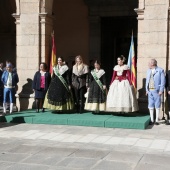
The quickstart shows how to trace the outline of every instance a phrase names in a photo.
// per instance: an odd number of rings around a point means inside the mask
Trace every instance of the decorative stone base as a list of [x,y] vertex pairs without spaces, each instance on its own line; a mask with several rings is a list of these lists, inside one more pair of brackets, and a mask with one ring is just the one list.
[[21,111],[29,109],[34,109],[35,108],[35,104],[34,95],[30,94],[32,95],[28,94],[18,94],[14,95],[16,96],[16,105],[18,109],[18,111]]

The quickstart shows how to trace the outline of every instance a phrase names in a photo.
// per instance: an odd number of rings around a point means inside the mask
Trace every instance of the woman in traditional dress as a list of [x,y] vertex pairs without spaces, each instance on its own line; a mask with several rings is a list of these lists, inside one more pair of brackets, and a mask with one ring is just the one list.
[[85,105],[85,110],[95,111],[93,112],[98,113],[100,111],[105,111],[106,107],[106,84],[105,71],[99,67],[101,67],[101,64],[96,60],[94,64],[94,68],[89,75],[89,83],[88,94]]
[[131,81],[130,71],[127,65],[124,64],[125,60],[125,57],[121,55],[121,56],[117,58],[118,65],[115,66],[113,70],[113,74],[109,90],[108,92],[106,106],[106,110],[110,112],[133,112],[138,111],[138,105],[135,93]]
[[62,57],[58,57],[58,65],[54,66],[53,69],[53,74],[52,79],[50,84],[49,89],[46,96],[44,104],[44,108],[47,108],[51,110],[55,110],[59,112],[73,109],[73,100],[71,92],[71,83],[69,77],[69,70],[68,66],[64,64],[64,61]]
[[81,56],[79,54],[77,57],[76,55],[75,61],[75,65],[73,66],[72,75],[72,84],[74,91],[75,98],[76,102],[76,106],[77,112],[79,112],[81,113],[84,109],[85,98],[84,95],[86,93],[88,86],[88,77],[89,69],[87,65],[83,63],[83,60]]
[[39,112],[39,108],[40,110],[41,108],[43,113],[44,111],[43,105],[45,96],[49,86],[51,80],[51,76],[49,72],[47,72],[47,64],[42,62],[40,65],[40,71],[37,71],[34,76],[32,87],[35,93],[35,98],[36,108],[36,112]]

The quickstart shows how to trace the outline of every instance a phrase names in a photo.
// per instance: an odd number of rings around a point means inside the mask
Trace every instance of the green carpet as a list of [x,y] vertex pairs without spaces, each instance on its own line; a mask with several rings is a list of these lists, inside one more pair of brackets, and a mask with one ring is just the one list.
[[119,128],[134,129],[144,129],[148,126],[150,119],[150,117],[148,116],[139,116],[133,117],[113,116],[113,117],[105,121],[105,127],[112,128]]
[[27,111],[18,112],[0,117],[0,122],[19,123],[41,124],[48,124],[65,125],[86,126],[100,127],[113,128],[117,128],[138,129],[144,129],[148,126],[150,118],[149,115],[134,114],[134,113],[129,114],[119,115],[107,113],[98,114],[94,114],[91,112],[86,112],[82,114],[72,113],[51,113],[51,111],[47,111],[43,113],[35,113],[35,110],[25,110]]
[[102,127],[105,127],[105,121],[109,119],[110,118],[112,118],[112,115],[95,115],[90,112],[82,114],[78,114],[72,117],[68,120],[68,125],[86,126]]

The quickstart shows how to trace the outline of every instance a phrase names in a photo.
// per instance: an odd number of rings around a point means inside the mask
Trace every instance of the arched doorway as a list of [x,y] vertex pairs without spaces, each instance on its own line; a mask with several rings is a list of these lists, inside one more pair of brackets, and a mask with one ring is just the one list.
[[101,20],[101,61],[105,70],[108,74],[107,75],[107,83],[109,86],[112,74],[112,70],[115,65],[117,65],[117,57],[121,55],[124,55],[126,59],[125,63],[127,63],[128,59],[129,52],[131,40],[132,31],[133,31],[135,50],[136,55],[137,53],[137,21],[136,16],[119,16],[115,17],[102,17]]
[[117,63],[117,57],[123,54],[128,59],[128,55],[130,46],[132,31],[132,29],[134,34],[135,50],[137,55],[137,26],[138,24],[137,19],[137,15],[134,9],[138,7],[138,1],[134,0],[99,0],[94,1],[84,0],[88,6],[89,10],[89,22],[90,32],[89,53],[90,59],[97,59],[101,60],[102,66],[105,70],[107,74],[107,85],[109,86],[113,68]]
[[12,15],[12,14],[16,12],[16,4],[14,0],[1,0],[0,3],[0,62],[3,62],[5,65],[5,62],[6,60],[10,60],[15,66],[16,64],[16,29],[15,20]]

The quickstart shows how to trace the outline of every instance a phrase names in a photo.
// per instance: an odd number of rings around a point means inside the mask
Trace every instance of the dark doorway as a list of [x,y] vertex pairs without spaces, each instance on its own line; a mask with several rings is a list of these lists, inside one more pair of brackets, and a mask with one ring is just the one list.
[[105,17],[101,18],[101,61],[102,65],[106,72],[107,85],[111,84],[110,83],[111,78],[113,70],[113,68],[117,63],[117,57],[121,55],[124,55],[128,61],[128,56],[130,47],[132,31],[133,30],[135,49],[135,54],[137,54],[137,21],[136,16],[133,17],[129,16],[125,16],[123,17]]
[[5,62],[6,60],[10,60],[15,66],[16,63],[16,29],[15,18],[11,15],[14,13],[16,13],[16,4],[14,0],[0,0],[0,63],[3,62],[5,67]]

